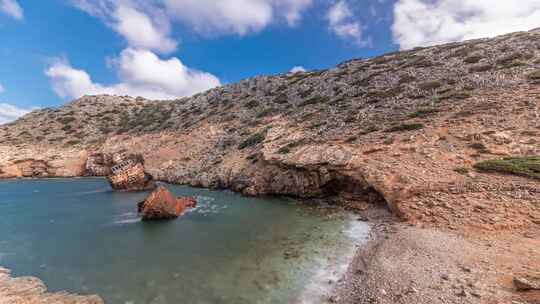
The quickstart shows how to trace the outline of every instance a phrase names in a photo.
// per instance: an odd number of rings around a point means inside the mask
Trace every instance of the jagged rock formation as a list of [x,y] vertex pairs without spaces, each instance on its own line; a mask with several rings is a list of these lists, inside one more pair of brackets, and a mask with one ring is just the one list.
[[322,197],[360,209],[366,201],[386,203],[400,218],[458,229],[469,227],[484,229],[525,229],[540,221],[539,188],[536,179],[478,171],[472,166],[477,162],[510,156],[539,155],[539,113],[540,29],[496,37],[410,50],[363,60],[351,60],[329,70],[257,77],[210,90],[188,98],[166,101],[152,101],[141,98],[113,96],[86,96],[59,108],[34,111],[15,122],[0,127],[0,168],[5,176],[21,176],[20,172],[12,169],[18,161],[30,159],[46,161],[51,169],[46,172],[53,176],[100,175],[110,170],[110,158],[128,152],[143,155],[146,171],[158,180],[209,188],[227,188],[250,195],[275,194],[310,198]]
[[[140,155],[130,155],[126,157],[121,156],[116,162],[116,164],[109,169],[110,173],[108,174],[107,178],[112,188],[116,190],[135,191],[141,191],[154,189],[156,186],[155,182],[152,176],[146,173],[144,166],[144,158]],[[95,167],[98,171],[93,171],[93,176],[108,167],[91,166],[87,164],[87,168]]]
[[138,211],[141,215],[143,220],[163,220],[176,218],[183,214],[187,209],[195,207],[197,203],[195,199],[190,197],[180,198],[175,198],[164,186],[160,186],[150,194],[145,201],[138,203]]
[[27,304],[52,304],[104,304],[103,300],[98,296],[86,296],[74,295],[64,292],[52,293],[48,293],[45,284],[39,279],[32,277],[22,277],[14,278],[10,276],[10,270],[0,267],[0,304],[12,304],[16,303]]

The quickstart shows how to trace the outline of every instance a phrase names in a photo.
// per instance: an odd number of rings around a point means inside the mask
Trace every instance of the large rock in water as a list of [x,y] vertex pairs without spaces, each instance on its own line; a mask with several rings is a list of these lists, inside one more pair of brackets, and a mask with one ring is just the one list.
[[182,198],[176,198],[164,186],[160,186],[150,194],[145,201],[138,204],[138,211],[142,216],[142,220],[154,220],[171,219],[176,218],[184,213],[188,208],[192,208],[196,206],[196,200],[190,197]]

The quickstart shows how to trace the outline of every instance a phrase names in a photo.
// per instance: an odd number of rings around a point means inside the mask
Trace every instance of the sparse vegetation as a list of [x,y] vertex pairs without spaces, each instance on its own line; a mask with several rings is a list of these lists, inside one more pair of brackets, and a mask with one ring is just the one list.
[[437,113],[438,111],[437,109],[433,108],[421,108],[416,111],[410,114],[409,117],[412,118],[421,118],[429,116],[431,114]]
[[534,82],[540,82],[540,70],[536,70],[536,71],[529,73],[527,76],[528,79]]
[[425,82],[421,83],[418,85],[421,90],[427,90],[425,91],[437,89],[441,87],[442,85],[443,84],[439,81],[427,81],[429,82]]
[[256,116],[258,118],[262,118],[267,116],[271,114],[275,111],[273,108],[267,108],[257,113]]
[[471,170],[467,167],[458,167],[454,169],[454,171],[460,174],[465,175],[469,173],[470,171]]
[[299,107],[303,107],[309,105],[319,104],[328,102],[329,100],[329,98],[327,97],[317,96],[306,100],[299,104]]
[[254,134],[250,136],[242,142],[240,143],[238,148],[241,150],[258,144],[264,141],[266,137],[267,129],[262,131]]
[[[67,138],[62,142],[79,138],[84,145],[91,140],[103,140],[115,134],[129,134],[134,135],[155,132],[189,132],[206,124],[235,130],[236,142],[235,146],[252,133],[252,128],[258,128],[267,121],[269,116],[282,117],[293,128],[313,131],[314,135],[325,139],[331,136],[344,136],[358,142],[361,136],[380,130],[387,132],[401,132],[419,130],[424,119],[444,118],[435,113],[459,109],[463,111],[447,118],[452,121],[479,114],[493,114],[497,109],[491,106],[481,109],[475,106],[484,97],[485,89],[508,87],[523,83],[524,78],[533,83],[540,82],[536,43],[530,39],[538,34],[520,37],[511,35],[512,39],[476,41],[469,41],[388,54],[377,58],[346,61],[332,70],[259,77],[224,86],[173,101],[152,101],[142,98],[133,98],[125,96],[95,96],[68,104],[58,109],[42,109],[40,114],[21,118],[18,122],[4,125],[5,130],[12,129],[10,133],[0,131],[0,140],[6,144],[20,144],[47,141],[61,134]],[[517,64],[528,64],[525,68],[504,69]],[[479,94],[478,98],[469,102],[461,101]],[[29,134],[18,135],[22,130],[29,130]],[[19,124],[24,124],[25,128],[14,128]],[[378,136],[371,136],[366,140],[375,140]]]
[[387,138],[382,142],[385,145],[390,145],[394,143],[395,142],[395,138],[391,137]]
[[489,153],[489,149],[482,143],[473,143],[469,145],[469,148],[471,148],[479,152],[480,153]]
[[520,59],[524,55],[520,54],[522,53],[517,52],[498,58],[496,61],[497,64],[500,65],[506,66],[510,64],[516,60]]
[[244,105],[244,106],[249,109],[251,109],[258,106],[259,104],[260,103],[256,100],[251,100]]
[[65,116],[59,119],[60,124],[61,123],[64,124],[68,124],[76,120],[76,118],[72,116]]
[[472,73],[478,73],[488,71],[494,68],[493,67],[491,64],[483,64],[481,65],[473,66],[468,70]]
[[419,123],[408,123],[410,124],[405,123],[407,124],[402,124],[391,127],[385,130],[384,132],[390,133],[395,132],[401,132],[410,131],[419,130],[424,128],[424,125]]
[[483,56],[479,55],[471,55],[467,57],[464,60],[465,63],[472,64],[478,63],[482,58],[483,60]]
[[280,154],[287,154],[291,152],[291,150],[303,144],[303,141],[296,141],[294,142],[288,143],[288,144],[280,148],[277,152]]
[[471,98],[473,96],[469,93],[461,91],[460,91],[458,92],[449,92],[440,96],[439,98],[440,100],[451,99],[457,99],[459,100]]
[[374,125],[370,125],[366,127],[360,132],[360,135],[365,135],[375,132],[379,130],[379,128]]
[[410,83],[416,80],[417,79],[413,76],[409,75],[405,75],[401,76],[398,82],[400,84],[405,84]]
[[509,174],[531,178],[536,179],[540,179],[540,156],[533,156],[531,157],[514,157],[495,160],[490,160],[481,162],[474,165],[477,170],[485,172],[494,172],[498,173]]

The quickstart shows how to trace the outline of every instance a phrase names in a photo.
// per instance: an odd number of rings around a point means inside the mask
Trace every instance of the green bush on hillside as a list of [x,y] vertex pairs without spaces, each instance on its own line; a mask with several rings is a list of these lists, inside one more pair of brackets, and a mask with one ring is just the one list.
[[410,118],[418,118],[418,117],[422,118],[427,116],[430,114],[437,113],[438,111],[437,109],[433,108],[421,108],[414,112],[409,115]]
[[384,132],[390,133],[395,132],[401,132],[410,131],[419,130],[424,128],[424,125],[419,123],[411,123],[409,124],[402,124],[391,127],[385,130]]
[[521,176],[536,179],[540,179],[540,156],[534,156],[530,157],[515,157],[507,158],[496,160],[490,160],[481,162],[474,165],[477,170],[487,172],[493,172]]
[[478,63],[482,58],[483,60],[483,56],[479,55],[473,55],[466,57],[464,60],[465,63],[471,64]]
[[329,101],[329,98],[325,96],[317,96],[306,100],[299,104],[299,107],[303,107],[308,105],[312,105],[316,104],[325,103]]
[[264,141],[266,137],[267,129],[263,131],[259,132],[252,135],[239,144],[238,148],[241,150],[258,144]]
[[419,88],[423,90],[433,90],[441,87],[442,85],[443,84],[439,81],[428,81],[419,84]]
[[528,79],[535,82],[540,82],[540,70],[536,70],[536,71],[529,73],[527,76]]

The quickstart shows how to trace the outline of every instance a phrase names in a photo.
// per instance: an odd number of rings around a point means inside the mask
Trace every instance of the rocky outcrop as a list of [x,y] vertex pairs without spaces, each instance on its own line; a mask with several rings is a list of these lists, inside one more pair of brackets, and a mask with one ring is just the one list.
[[540,280],[538,279],[535,280],[529,279],[522,277],[514,277],[513,281],[514,285],[518,291],[540,290]]
[[81,304],[104,304],[104,301],[100,297],[95,295],[89,296],[85,296],[69,294],[65,292],[51,293],[47,292],[47,288],[43,282],[37,278],[33,277],[22,277],[14,278],[10,276],[10,270],[0,267],[0,304],[12,304],[16,303],[25,304]]
[[126,157],[117,156],[119,157],[114,166],[110,169],[111,173],[107,177],[108,180],[112,188],[116,190],[133,191],[141,191],[154,189],[156,186],[155,182],[152,176],[145,172],[144,163],[144,158],[140,155],[130,155]]
[[14,176],[19,177],[28,177],[26,178],[35,177],[45,177],[54,176],[54,170],[50,166],[47,161],[38,159],[26,159],[20,160],[15,162],[11,167],[6,169],[6,172],[10,173]]
[[150,194],[145,201],[138,203],[138,211],[141,215],[143,220],[156,220],[173,219],[178,217],[184,213],[187,210],[195,207],[197,203],[195,199],[189,197],[181,198],[177,198],[172,195],[169,190],[162,186],[160,186]]

